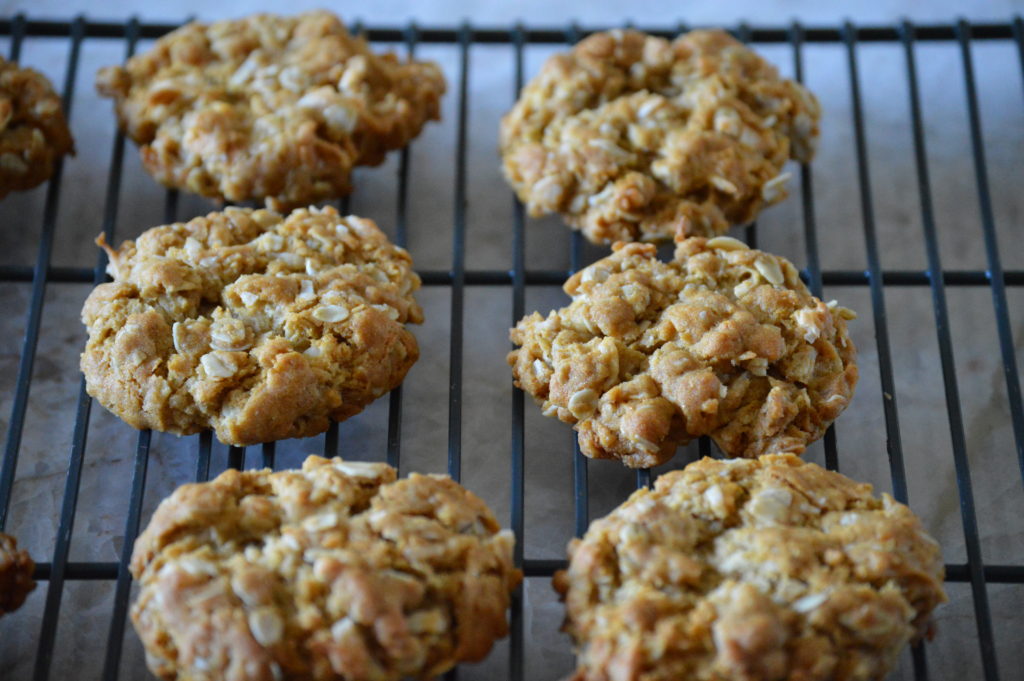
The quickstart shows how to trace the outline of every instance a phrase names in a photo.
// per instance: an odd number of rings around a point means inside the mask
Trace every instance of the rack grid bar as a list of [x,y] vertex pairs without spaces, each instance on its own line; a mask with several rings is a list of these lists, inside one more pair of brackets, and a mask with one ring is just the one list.
[[[8,434],[4,456],[0,464],[0,532],[5,528],[7,513],[9,509],[19,450],[25,410],[27,402],[19,407],[18,394],[20,390],[28,391],[27,381],[22,389],[22,371],[19,367],[19,374]],[[9,59],[14,62],[19,58],[25,31],[25,21],[23,15],[18,15],[13,22]],[[34,279],[34,270],[29,270],[29,280]],[[27,375],[32,375],[28,370]]]
[[212,431],[205,431],[199,434],[198,441],[196,471],[195,478],[196,482],[200,482],[208,480],[210,476],[210,470],[212,450]]
[[[931,273],[927,270],[882,270],[879,274],[882,285],[894,287],[926,287],[931,285]],[[849,270],[830,270],[816,273],[825,285],[858,287],[871,285],[871,271]],[[506,270],[465,270],[463,283],[467,286],[510,286],[515,273]],[[994,277],[989,270],[945,270],[942,275],[949,285],[977,287],[990,287]],[[93,283],[93,270],[83,267],[50,267],[47,272],[47,280],[54,283]],[[528,270],[524,271],[525,283],[529,286],[561,286],[574,270]],[[0,282],[29,283],[33,281],[33,269],[25,266],[0,265]],[[424,286],[450,286],[453,279],[453,272],[437,270],[417,270]],[[1003,273],[1004,286],[1024,287],[1024,270],[1010,270]],[[809,268],[800,271],[801,278],[813,289],[814,271]]]
[[[576,434],[573,430],[570,434],[572,444],[573,460],[574,534],[578,537],[583,535],[589,525],[589,460],[582,454]],[[570,230],[569,235],[570,268],[566,276],[558,278],[553,285],[561,286],[567,278],[580,269],[582,264],[582,237],[578,231]],[[574,21],[562,34],[562,41],[571,47],[581,40],[584,35]],[[531,283],[527,273],[527,284]]]
[[906,504],[908,495],[897,406],[897,393],[895,385],[889,340],[887,315],[875,227],[875,219],[868,163],[866,139],[857,63],[855,29],[848,21],[844,26],[844,43],[846,47],[854,127],[854,136],[861,204],[862,218],[868,264],[868,273],[880,377],[882,403],[887,435],[886,445],[889,456],[894,498]]
[[[395,245],[406,248],[408,240],[408,201],[410,145],[401,150],[398,172],[398,190],[396,200],[396,226]],[[386,462],[400,472],[401,446],[402,389],[400,384],[390,392],[389,397]],[[418,33],[415,24],[411,24],[406,31],[406,47],[409,60],[414,59],[418,38]]]
[[[944,281],[933,207],[931,181],[928,170],[928,156],[918,83],[918,69],[914,55],[914,27],[905,21],[901,27],[903,50],[906,62],[907,90],[910,106],[910,121],[913,134],[914,162],[918,171],[918,190],[932,290],[932,307],[935,313],[935,327],[938,343],[950,436],[956,461],[967,461],[967,439],[964,432],[964,421],[957,383]],[[985,565],[979,565],[978,569],[957,571],[956,576],[972,582],[972,587],[979,582],[978,571],[985,580]],[[961,489],[962,503],[966,499],[973,507],[973,497],[970,491]],[[954,580],[953,574],[947,565],[946,580]],[[979,629],[980,640],[985,640]],[[982,655],[986,652],[982,642]],[[957,468],[957,479],[961,477]],[[983,600],[986,610],[988,602]]]
[[1019,15],[1013,18],[1012,27],[1012,31],[1013,39],[1015,43],[1022,76],[1024,76],[1024,20]]
[[[43,37],[69,37],[70,23],[57,20],[30,20],[26,26],[28,34]],[[110,21],[90,20],[85,24],[85,38],[123,38],[127,30],[124,23]],[[858,42],[891,42],[899,40],[899,29],[895,25],[857,27],[855,37]],[[458,42],[463,32],[461,28],[422,27],[419,31],[419,42],[450,44]],[[512,40],[507,28],[482,27],[470,30],[467,36],[472,42],[484,44],[507,44]],[[1004,23],[979,23],[974,25],[972,38],[976,40],[1001,40],[1013,37],[1011,25]],[[956,26],[949,24],[920,25],[917,30],[919,41],[948,41],[956,38]],[[565,42],[565,30],[557,28],[531,28],[523,30],[527,42],[539,44],[559,44]],[[788,29],[772,27],[749,27],[751,43],[784,43],[789,41]],[[834,27],[807,27],[805,31],[805,41],[811,43],[838,43],[844,38],[842,29]],[[401,43],[405,38],[403,29],[386,27],[367,27],[362,32],[372,42]],[[142,26],[140,37],[148,39],[160,37],[181,25],[180,23],[148,23]],[[663,37],[674,37],[676,32],[660,27],[639,27],[639,30]],[[595,26],[575,29],[581,37],[614,27]],[[0,36],[11,33],[14,20],[0,20]]]
[[126,523],[124,543],[116,581],[113,610],[106,645],[102,678],[111,681],[117,680],[124,639],[125,628],[132,577],[129,568],[135,539],[139,533],[151,442],[151,431],[145,430],[139,433]]
[[975,174],[985,248],[998,336],[1003,365],[1003,370],[1009,408],[1016,446],[1019,467],[1024,480],[1024,407],[1016,361],[1016,357],[997,235],[987,172],[978,101],[970,43],[972,28],[966,20],[959,20],[956,31],[961,52]]
[[[523,567],[525,536],[525,394],[513,386],[512,391],[511,471],[511,503],[510,524],[515,536],[514,563],[519,569]],[[513,223],[512,254],[512,327],[525,315],[525,219],[523,205],[512,195]],[[510,625],[509,681],[522,681],[524,673],[523,667],[524,647],[523,588],[521,584],[512,595]],[[512,40],[514,47],[514,71],[513,98],[517,98],[524,82],[524,31],[520,24],[512,31]]]
[[[134,540],[139,531],[151,440],[151,431],[140,431],[138,437],[121,557],[117,573],[113,607],[104,658],[102,677],[111,681],[116,679],[124,638],[126,616],[132,578],[129,569]],[[120,194],[125,142],[125,135],[115,126],[115,130],[108,181],[103,234],[108,243],[114,243]],[[139,30],[139,21],[133,17],[127,24],[125,59],[130,58],[135,52]],[[107,260],[106,253],[100,250],[94,274],[94,284],[104,280],[104,266]]]
[[[73,528],[84,459],[85,445],[91,403],[86,394],[84,378],[80,384],[72,447],[62,500],[58,532],[52,562],[34,670],[34,679],[44,681],[49,677],[50,662],[54,645]],[[26,350],[22,357],[21,367],[29,366],[26,381],[31,381],[31,365],[35,355],[46,285],[45,272],[52,249],[61,184],[63,163],[58,161],[48,187],[43,230],[39,255],[39,275],[32,289],[33,306],[30,310],[29,330],[26,334]],[[71,25],[71,40],[62,98],[66,116],[71,119],[73,96],[81,45],[84,35],[84,21],[79,17]],[[19,436],[24,417],[22,412],[18,425]],[[27,402],[28,390],[27,384],[23,397]],[[18,455],[15,447],[12,457]],[[12,419],[12,432],[16,425]],[[33,339],[28,347],[29,338]]]
[[464,314],[465,261],[466,207],[466,181],[469,57],[472,30],[468,22],[463,24],[457,36],[458,40],[460,60],[457,121],[456,168],[454,207],[453,251],[451,275],[451,301],[449,389],[448,473],[456,482],[461,480],[462,451],[462,415]]
[[[984,572],[986,581],[993,583],[1014,584],[1024,584],[1024,565],[985,565]],[[522,564],[526,577],[549,577],[554,575],[556,571],[567,569],[568,561],[564,559],[538,559],[526,558]],[[945,564],[946,582],[962,583],[971,581],[970,566],[966,564]]]
[[[803,224],[807,269],[801,274],[813,295],[823,299],[823,276],[821,268],[817,235],[817,226],[814,201],[812,169],[808,163],[800,163],[800,178]],[[793,57],[795,79],[802,84],[804,83],[803,45],[804,41],[804,29],[799,22],[794,21],[790,28],[790,39]],[[837,447],[836,425],[830,425],[824,436],[825,464],[829,470],[839,471]]]
[[[74,581],[108,581],[117,579],[119,564],[114,562],[68,562],[64,579]],[[1024,584],[1024,565],[991,565],[984,565],[985,582],[997,584]],[[550,577],[558,570],[567,568],[566,559],[543,559],[525,558],[520,566],[524,571],[526,577]],[[965,564],[946,564],[946,582],[965,583],[970,581],[969,565]],[[50,563],[37,563],[32,578],[39,581],[48,581],[52,572]]]
[[[0,470],[0,532],[5,528],[27,409],[33,369],[39,336],[53,244],[63,165],[63,160],[57,159],[52,178],[47,186],[42,229],[36,263],[32,271],[33,284],[21,354],[3,460]],[[78,46],[81,40],[80,32],[76,32],[70,55],[62,99],[66,114],[70,117]],[[15,18],[10,53],[12,60],[19,57],[27,23],[23,16]]]
[[272,442],[263,443],[261,447],[261,464],[263,468],[267,468],[273,470],[275,466],[276,452],[276,442],[272,441]]

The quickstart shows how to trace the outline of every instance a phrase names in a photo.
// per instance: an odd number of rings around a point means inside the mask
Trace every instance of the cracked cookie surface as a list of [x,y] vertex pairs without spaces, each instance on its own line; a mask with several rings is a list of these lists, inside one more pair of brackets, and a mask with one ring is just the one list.
[[508,355],[516,385],[533,396],[547,414],[575,426],[583,453],[594,458],[618,458],[630,467],[651,467],[669,459],[678,447],[701,435],[710,435],[727,456],[753,457],[768,453],[801,453],[809,442],[819,438],[850,401],[857,380],[856,353],[845,324],[854,313],[833,303],[826,304],[811,295],[788,260],[753,249],[730,237],[695,238],[677,243],[674,261],[660,262],[653,244],[616,243],[613,254],[576,273],[563,286],[572,303],[543,317],[537,312],[522,319],[510,334],[517,348]]
[[459,662],[482,660],[495,640],[507,634],[506,609],[522,574],[513,567],[513,535],[501,530],[484,502],[446,476],[413,475],[397,482],[395,470],[386,464],[349,462],[310,456],[299,471],[227,471],[210,483],[184,485],[164,500],[135,544],[131,570],[141,589],[130,614],[146,647],[149,668],[162,679],[185,681],[272,681],[301,678],[316,681],[390,681],[408,677],[431,678]]
[[26,550],[18,550],[16,540],[13,536],[0,532],[0,616],[17,610],[25,601],[29,593],[35,589],[36,584],[32,577],[35,566],[33,561]]
[[592,34],[566,53],[553,56],[522,92],[515,106],[501,121],[501,145],[504,174],[533,216],[556,212],[593,242],[656,241],[723,234],[730,225],[750,222],[762,208],[785,198],[788,175],[781,170],[788,158],[809,162],[814,153],[821,110],[815,97],[800,84],[780,77],[775,67],[723,31],[696,30],[670,41],[631,30]]
[[702,460],[659,477],[653,490],[642,489],[571,544],[569,570],[556,574],[555,585],[567,605],[566,631],[576,640],[579,655],[575,681],[745,680],[860,681],[883,678],[894,665],[903,646],[927,632],[932,610],[946,599],[942,586],[944,570],[939,544],[925,532],[917,516],[886,494],[875,498],[870,487],[788,454],[752,460]]
[[61,156],[74,153],[74,143],[63,112],[61,98],[54,90],[49,80],[41,73],[0,58],[0,199],[12,191],[31,189],[49,179],[53,172],[55,163]]
[[247,445],[287,438],[312,436],[361,411],[369,403],[397,386],[418,357],[418,345],[405,324],[422,322],[422,311],[412,295],[420,284],[407,251],[392,245],[372,221],[354,216],[342,217],[334,208],[296,210],[286,217],[271,211],[231,208],[183,223],[154,227],[115,251],[100,241],[110,256],[108,271],[115,281],[99,285],[86,300],[81,316],[90,337],[80,361],[90,395],[131,425],[184,435],[211,428],[225,444]]
[[363,39],[350,36],[338,18],[327,11],[316,11],[290,17],[265,14],[207,24],[193,22],[159,39],[149,52],[129,59],[125,65],[104,68],[97,75],[97,87],[101,94],[114,98],[121,127],[140,146],[144,166],[162,184],[233,202],[258,200],[279,211],[350,193],[350,173],[355,166],[381,164],[387,151],[404,146],[419,133],[426,121],[438,119],[445,81],[437,65],[429,62],[400,62],[394,54],[374,55]]

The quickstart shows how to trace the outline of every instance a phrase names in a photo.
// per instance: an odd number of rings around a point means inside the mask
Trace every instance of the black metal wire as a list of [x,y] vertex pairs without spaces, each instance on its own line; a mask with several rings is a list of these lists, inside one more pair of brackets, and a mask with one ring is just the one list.
[[212,448],[212,431],[205,431],[199,434],[195,479],[198,482],[209,480]]
[[[49,579],[34,670],[35,681],[44,681],[48,678],[56,634],[68,558],[84,459],[86,437],[91,402],[86,395],[84,378],[80,384],[77,412],[69,464],[66,477],[58,530]],[[21,367],[29,365],[23,399],[27,399],[32,363],[35,354],[46,284],[45,273],[49,260],[53,242],[62,175],[63,163],[58,161],[48,187],[38,266],[40,270],[32,288],[33,306],[30,310],[29,325]],[[71,109],[81,45],[84,35],[84,22],[80,16],[71,24],[71,44],[66,70],[62,98],[66,115],[71,120]],[[20,435],[23,420],[16,424],[12,421],[12,430],[17,427]],[[24,419],[24,411],[19,418]]]
[[1024,77],[1024,19],[1017,15],[1012,22],[1012,35],[1016,46],[1018,59],[1022,75]]
[[[114,681],[118,678],[132,577],[129,568],[135,539],[139,532],[151,441],[151,431],[145,430],[139,433],[121,558],[118,569],[113,609],[104,659],[102,678],[106,681]],[[104,232],[109,243],[114,243],[114,237],[125,141],[123,133],[117,128],[112,154],[111,173],[109,180]],[[177,190],[169,190],[165,193],[164,210],[164,222],[168,224],[176,222],[179,196]],[[133,55],[137,45],[139,26],[137,18],[132,18],[128,23],[126,60]],[[205,459],[201,454],[197,469],[197,479],[207,479],[209,475],[209,457],[211,446],[209,433],[205,433]],[[94,283],[100,283],[103,279],[103,266],[106,261],[106,254],[101,250]],[[274,442],[263,447],[264,465],[273,465]],[[204,449],[202,438],[200,448]]]
[[[859,42],[897,42],[900,38],[898,25],[856,27],[855,39]],[[70,23],[57,20],[33,20],[27,22],[26,31],[33,36],[46,37],[69,37]],[[122,22],[95,20],[85,24],[85,38],[124,38],[127,26]],[[511,38],[508,28],[490,27],[472,28],[467,35],[470,42],[484,44],[510,44]],[[463,32],[461,28],[424,27],[419,30],[419,41],[425,43],[456,44]],[[1012,29],[1009,23],[980,23],[973,25],[973,40],[1003,40],[1012,38]],[[524,29],[526,42],[538,44],[560,44],[565,42],[565,29],[551,27]],[[949,24],[930,24],[917,27],[918,41],[948,41],[956,39],[956,27]],[[750,41],[756,43],[785,43],[789,41],[789,29],[781,27],[750,27]],[[805,41],[811,43],[838,43],[844,38],[842,28],[817,26],[805,28]],[[366,27],[362,32],[368,41],[398,43],[404,40],[404,29],[389,27]],[[140,38],[158,38],[179,27],[181,23],[146,23],[141,28]],[[661,26],[648,27],[636,29],[662,37],[675,37],[676,31]],[[614,27],[605,26],[577,27],[577,32],[581,38],[595,32],[607,30]],[[0,21],[0,35],[10,35],[14,19]]]
[[466,188],[466,175],[469,55],[472,30],[467,21],[458,32],[458,40],[460,60],[458,99],[454,219],[451,278],[450,368],[449,385],[448,473],[456,482],[461,480],[462,451],[462,391],[464,327],[463,323],[465,276]]
[[[752,248],[758,248],[757,227],[757,223],[754,221],[747,225],[744,229],[746,243]],[[746,44],[751,41],[751,29],[747,22],[741,22],[734,32],[735,37],[742,42]]]
[[261,448],[261,464],[263,468],[274,469],[276,461],[276,442],[271,441],[263,444]]
[[8,60],[16,63],[20,58],[21,48],[26,29],[26,20],[24,15],[20,13],[13,18],[11,25],[11,40]]
[[[573,453],[573,488],[574,510],[574,532],[576,536],[582,536],[589,524],[589,466],[588,459],[582,454],[576,433],[570,433]],[[578,231],[572,230],[569,234],[570,269],[566,274],[570,276],[580,269],[582,260],[582,237]],[[568,28],[563,33],[563,41],[571,46],[577,43],[582,37],[582,33],[576,22],[572,22]],[[551,283],[561,286],[567,277],[562,278]]]
[[[405,249],[408,241],[408,183],[410,146],[401,149],[398,173],[398,189],[396,203],[396,229],[395,244]],[[401,449],[402,389],[400,384],[389,395],[387,444],[386,457],[387,463],[401,473]],[[414,59],[418,36],[416,25],[412,22],[406,31],[406,44],[408,60]]]
[[[48,184],[42,233],[35,267],[32,272],[33,283],[28,317],[9,423],[9,427],[2,465],[0,469],[0,532],[5,528],[26,413],[44,300],[49,270],[63,162],[59,159],[55,166],[53,179]],[[13,21],[10,51],[11,60],[19,59],[27,21],[20,15]],[[72,84],[65,83],[63,104],[68,114],[71,104],[70,97]],[[77,54],[73,48],[72,54],[77,60]]]
[[1003,370],[1020,471],[1024,480],[1024,402],[1021,391],[1002,266],[990,194],[970,43],[972,27],[962,18],[957,24],[956,32],[961,51],[975,173],[985,248],[998,336],[1003,365]]
[[[884,286],[895,287],[927,287],[931,285],[928,270],[883,270],[878,274]],[[506,270],[467,270],[463,273],[465,286],[498,287],[512,285],[512,274]],[[828,286],[858,287],[870,285],[870,273],[862,270],[829,270],[820,273],[824,284]],[[992,275],[986,270],[944,270],[944,278],[948,284],[965,287],[991,287]],[[62,283],[92,283],[92,269],[80,267],[51,267],[48,271],[47,281]],[[575,270],[540,270],[526,269],[525,281],[528,286],[560,286]],[[0,281],[11,282],[32,282],[34,268],[19,265],[0,265]],[[452,275],[451,271],[429,270],[417,270],[424,286],[435,287],[446,287],[451,285]],[[1024,270],[1006,270],[1003,274],[1005,287],[1024,287]],[[800,270],[800,277],[810,286],[812,273],[808,270]]]
[[227,467],[234,469],[239,470],[244,469],[246,448],[237,446],[229,446],[228,450]]
[[[138,435],[123,545],[114,594],[114,603],[105,651],[102,678],[109,680],[116,679],[123,645],[126,618],[131,582],[129,567],[134,540],[139,530],[152,433],[146,429]],[[125,142],[125,136],[116,125],[108,178],[103,233],[109,243],[114,243],[121,183]],[[125,59],[130,58],[135,52],[139,30],[139,21],[134,17],[127,23]],[[94,275],[94,283],[98,284],[104,280],[104,268],[107,260],[106,253],[100,249]]]
[[[1013,584],[1024,584],[1024,565],[986,565],[983,572],[985,580],[990,583]],[[551,576],[559,570],[565,569],[569,563],[563,559],[535,559],[525,558],[523,565],[524,573],[529,577]],[[971,581],[970,570],[968,564],[945,564],[946,582],[962,583]]]
[[[977,40],[1013,40],[1024,71],[1024,23],[1019,17],[1006,24],[951,24],[916,27],[906,22],[896,26],[803,28],[798,22],[783,28],[761,28],[740,24],[733,32],[743,41],[791,44],[797,80],[803,80],[803,46],[808,43],[841,43],[846,49],[851,85],[855,146],[868,269],[822,271],[818,248],[811,168],[801,165],[800,176],[807,269],[800,274],[819,298],[824,286],[867,286],[871,292],[891,472],[895,497],[905,501],[907,492],[884,303],[884,286],[931,288],[967,555],[967,562],[946,565],[947,581],[970,584],[985,680],[999,679],[986,583],[1024,584],[1024,565],[984,565],[981,553],[945,294],[946,286],[990,287],[1019,464],[1024,477],[1024,419],[1005,288],[1024,285],[1024,270],[1002,270],[987,174],[970,43]],[[419,43],[445,43],[458,47],[460,56],[453,259],[448,271],[420,271],[425,285],[451,287],[451,337],[449,398],[448,471],[457,480],[461,473],[463,319],[465,286],[510,286],[513,323],[523,316],[527,286],[560,284],[583,265],[583,240],[576,231],[568,238],[569,270],[527,270],[525,259],[525,218],[521,204],[513,204],[512,262],[510,271],[466,269],[466,175],[469,57],[473,43],[509,44],[514,51],[516,93],[522,85],[524,48],[531,44],[574,43],[591,32],[574,24],[567,29],[477,29],[465,24],[458,28],[369,28],[363,32],[372,40],[406,43],[410,57]],[[928,266],[925,270],[882,270],[878,255],[856,53],[859,42],[900,42],[905,52],[920,203]],[[971,141],[987,261],[986,270],[942,270],[936,233],[913,45],[927,41],[956,41],[961,51]],[[80,383],[70,457],[52,561],[37,564],[35,579],[49,581],[34,672],[37,681],[49,678],[64,582],[68,580],[116,581],[102,677],[109,681],[118,677],[131,582],[127,567],[140,526],[151,440],[148,430],[138,433],[120,562],[70,562],[68,558],[84,461],[91,403]],[[60,164],[47,188],[39,250],[35,266],[0,265],[0,282],[32,282],[31,298],[0,476],[0,530],[5,526],[16,471],[47,282],[96,283],[104,281],[105,256],[100,254],[96,268],[55,267],[50,264],[61,184]],[[17,60],[25,35],[71,37],[63,94],[69,116],[80,47],[86,37],[125,38],[129,55],[137,39],[160,36],[175,26],[169,24],[30,21],[20,15],[0,22],[0,35],[10,35],[10,57]],[[525,557],[525,409],[523,392],[513,389],[511,447],[511,524],[517,538],[514,559],[528,577],[548,577],[566,565],[565,560],[538,560]],[[574,532],[581,535],[589,523],[587,462],[573,434]],[[112,150],[103,223],[108,240],[113,242],[125,139],[118,133]],[[524,675],[523,591],[513,594],[509,678],[519,681]],[[400,154],[395,243],[407,244],[409,149]],[[401,390],[389,395],[387,462],[400,464]],[[199,435],[195,479],[209,479],[213,436],[207,431]],[[915,678],[929,678],[924,645],[911,649]],[[826,465],[838,467],[833,430],[825,435]],[[260,450],[262,466],[274,467],[276,443],[265,443]],[[166,222],[175,221],[178,193],[168,191],[165,206]],[[229,447],[228,466],[244,467],[245,448]],[[338,431],[336,426],[324,436],[325,454],[337,453]],[[652,471],[636,471],[636,486],[652,485]],[[713,448],[708,438],[700,438],[699,453],[709,455]],[[747,242],[756,246],[756,224],[746,230]],[[674,31],[652,31],[663,36]]]
[[[820,261],[817,236],[817,228],[814,202],[812,169],[808,163],[800,163],[801,194],[805,247],[807,262],[807,268],[804,277],[812,294],[820,299],[823,298],[823,279]],[[792,46],[795,80],[804,84],[803,52],[804,30],[799,22],[794,21],[790,28],[790,41]],[[824,436],[825,463],[828,470],[839,471],[836,430],[834,425],[830,425]]]
[[[525,543],[525,420],[524,393],[520,390],[512,388],[511,474],[511,505],[510,524],[515,536],[514,563],[519,569],[523,566]],[[526,240],[524,226],[524,208],[513,194],[512,276],[513,280],[511,325],[515,325],[525,314],[525,256]],[[523,588],[521,584],[513,594],[511,603],[509,677],[511,681],[522,681],[524,649]],[[513,98],[517,98],[524,82],[523,54],[525,41],[523,27],[519,25],[513,30],[514,60],[514,81]]]
[[[332,458],[340,455],[340,449],[339,434],[340,426],[338,422],[332,420],[324,434],[323,456],[327,458]],[[350,209],[352,198],[351,193],[338,200],[338,209],[341,215],[346,216],[352,213]],[[352,31],[354,35],[359,35],[361,30],[361,26],[357,21]]]
[[882,394],[882,401],[887,437],[886,443],[890,464],[894,496],[898,500],[905,503],[908,496],[899,425],[895,383],[890,351],[886,309],[875,225],[874,211],[868,164],[866,140],[857,63],[855,31],[851,23],[846,21],[843,31],[843,41],[846,47],[850,83],[854,129],[854,139],[861,201],[862,219],[867,254],[869,282]]
[[[23,369],[19,368],[19,374],[15,392],[15,398],[9,423],[10,424],[3,459],[0,463],[0,532],[5,529],[7,515],[9,508],[20,447],[21,435],[27,406],[28,380],[22,380],[27,376],[30,380],[31,368]],[[19,59],[26,23],[23,15],[18,15],[13,22],[9,57],[12,62]],[[45,282],[49,274],[49,257],[42,265],[47,269],[40,282]],[[22,391],[26,394],[19,403],[19,396]],[[28,340],[27,333],[22,352]],[[37,262],[36,269],[40,268],[40,262]]]

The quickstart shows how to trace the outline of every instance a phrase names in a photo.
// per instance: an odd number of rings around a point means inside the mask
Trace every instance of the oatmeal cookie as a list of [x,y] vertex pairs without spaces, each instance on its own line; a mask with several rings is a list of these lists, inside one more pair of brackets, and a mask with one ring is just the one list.
[[184,485],[162,503],[135,545],[130,571],[141,586],[130,615],[146,648],[149,668],[162,679],[182,681],[274,681],[280,679],[309,679],[313,681],[390,681],[408,677],[431,678],[460,662],[482,660],[496,639],[507,635],[506,611],[521,574],[513,565],[513,535],[502,530],[483,501],[447,477],[416,475],[396,482],[396,470],[384,464],[346,462],[310,456],[299,471],[227,471],[210,483]]
[[428,121],[438,119],[445,80],[436,64],[428,62],[400,62],[394,54],[374,55],[363,39],[350,36],[338,18],[325,10],[288,17],[260,13],[243,19],[204,24],[193,22],[161,38],[148,53],[131,58],[126,65],[103,68],[96,77],[99,93],[114,98],[121,127],[141,148],[143,164],[160,183],[228,201],[260,200],[278,211],[348,194],[353,166],[380,164],[387,151],[407,145]]
[[817,99],[800,84],[780,77],[775,67],[722,31],[693,31],[670,41],[628,29],[592,34],[567,53],[553,56],[523,90],[515,107],[502,119],[500,143],[505,175],[533,216],[556,212],[594,243],[637,240],[658,241],[690,236],[712,236],[725,232],[730,225],[752,221],[762,207],[783,200],[788,173],[781,172],[788,157],[808,162],[814,154],[820,109]]
[[879,500],[870,487],[790,455],[773,455],[754,460],[701,460],[660,477],[653,490],[640,489],[609,515],[593,523],[582,539],[571,542],[569,570],[557,573],[553,584],[566,603],[565,630],[575,639],[579,654],[575,681],[726,681],[864,681],[883,678],[905,644],[928,632],[931,612],[946,599],[942,586],[944,570],[940,548],[911,510],[884,493]]
[[99,240],[110,256],[109,272],[115,281],[98,286],[86,300],[81,316],[90,336],[80,362],[90,395],[136,428],[151,428],[183,435],[214,427],[217,437],[226,444],[247,445],[287,438],[312,436],[327,429],[331,420],[344,420],[398,385],[418,356],[418,347],[405,322],[421,323],[422,312],[412,295],[420,284],[407,251],[392,245],[372,221],[354,216],[343,217],[330,207],[296,210],[286,217],[270,211],[232,208],[184,223],[154,227],[115,251]]
[[74,143],[63,112],[61,99],[43,74],[0,58],[0,199],[12,191],[31,189],[45,181],[52,175],[55,163],[63,155],[74,153]]
[[17,540],[13,537],[0,531],[0,616],[18,609],[24,602],[28,594],[35,589],[36,585],[32,578],[35,565],[26,550],[17,550]]
[[660,262],[653,244],[616,243],[612,254],[572,276],[563,287],[572,304],[542,317],[537,312],[522,319],[510,334],[518,348],[509,354],[516,385],[532,395],[547,415],[575,425],[583,453],[593,458],[618,458],[630,467],[649,467],[668,460],[678,447],[701,435],[710,435],[728,456],[754,457],[767,453],[801,453],[808,443],[818,438],[850,401],[858,377],[854,349],[845,322],[855,316],[851,311],[810,295],[793,265],[783,258],[752,249],[732,237],[694,238],[679,242],[673,262]]

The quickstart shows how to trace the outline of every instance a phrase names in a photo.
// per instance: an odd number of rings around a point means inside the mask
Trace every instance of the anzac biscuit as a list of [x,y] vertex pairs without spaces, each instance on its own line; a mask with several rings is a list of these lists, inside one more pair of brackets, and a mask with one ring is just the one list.
[[584,537],[571,543],[569,569],[556,575],[555,585],[567,605],[566,631],[576,640],[579,655],[575,681],[739,681],[863,681],[883,679],[906,644],[928,632],[931,611],[946,599],[942,586],[944,570],[940,548],[911,510],[886,495],[872,497],[872,488],[787,454],[752,460],[702,460],[660,477],[653,490],[641,489],[608,516],[593,523]]
[[432,678],[460,662],[485,658],[495,640],[507,634],[506,609],[522,574],[513,567],[513,535],[500,529],[492,513],[481,500],[447,477],[416,475],[397,482],[395,470],[384,464],[346,462],[311,456],[299,471],[227,471],[210,483],[184,485],[162,503],[135,545],[130,571],[141,586],[130,615],[145,646],[150,669],[162,679],[182,681],[276,681],[282,679],[308,679],[312,681],[397,681],[405,677]]
[[24,602],[28,594],[35,589],[36,585],[32,578],[35,565],[26,550],[17,550],[17,542],[14,537],[0,532],[0,616],[18,609]]
[[439,119],[439,101],[446,84],[437,65],[427,62],[400,62],[394,54],[374,55],[362,38],[352,38],[337,17],[323,10],[290,17],[260,14],[242,19],[205,24],[193,22],[161,38],[148,53],[131,58],[124,66],[103,68],[96,77],[99,92],[114,99],[121,127],[140,147],[145,168],[162,184],[233,202],[258,200],[279,211],[350,193],[350,175],[354,166],[381,164],[387,151],[404,146],[419,133],[426,121]]
[[570,277],[563,288],[573,302],[543,318],[538,312],[526,317],[512,330],[511,339],[519,348],[509,354],[516,385],[532,395],[547,415],[575,425],[583,453],[594,458],[618,458],[630,467],[649,467],[668,460],[678,447],[701,435],[710,435],[728,456],[754,457],[767,453],[801,453],[808,443],[818,438],[850,401],[856,381],[855,349],[847,333],[846,320],[854,316],[850,310],[813,298],[788,260],[753,249],[730,237],[695,238],[679,242],[673,262],[661,262],[652,244],[615,244],[614,253]]
[[48,79],[42,74],[32,69],[24,68],[0,58],[0,199],[12,191],[30,189],[44,182],[52,175],[55,163],[62,155],[74,153],[74,143],[63,112],[61,98],[54,91]]
[[635,31],[618,30],[589,36],[568,53],[553,56],[522,92],[517,103],[502,121],[500,142],[505,175],[533,216],[556,212],[594,243],[640,240],[657,241],[724,233],[730,225],[751,222],[762,208],[784,199],[788,174],[781,171],[788,157],[808,162],[814,154],[820,111],[816,98],[798,83],[781,78],[774,66],[722,31],[692,31],[671,42]]
[[353,216],[343,217],[329,207],[297,210],[285,217],[271,211],[231,208],[183,223],[154,227],[115,251],[99,240],[110,256],[109,272],[115,281],[98,286],[86,300],[81,316],[90,336],[80,362],[90,395],[136,428],[150,428],[185,435],[212,428],[224,444],[247,445],[287,438],[311,436],[326,430],[332,420],[344,420],[398,385],[419,355],[416,340],[404,324],[422,322],[422,312],[412,295],[420,283],[406,250],[393,246],[372,221]]

